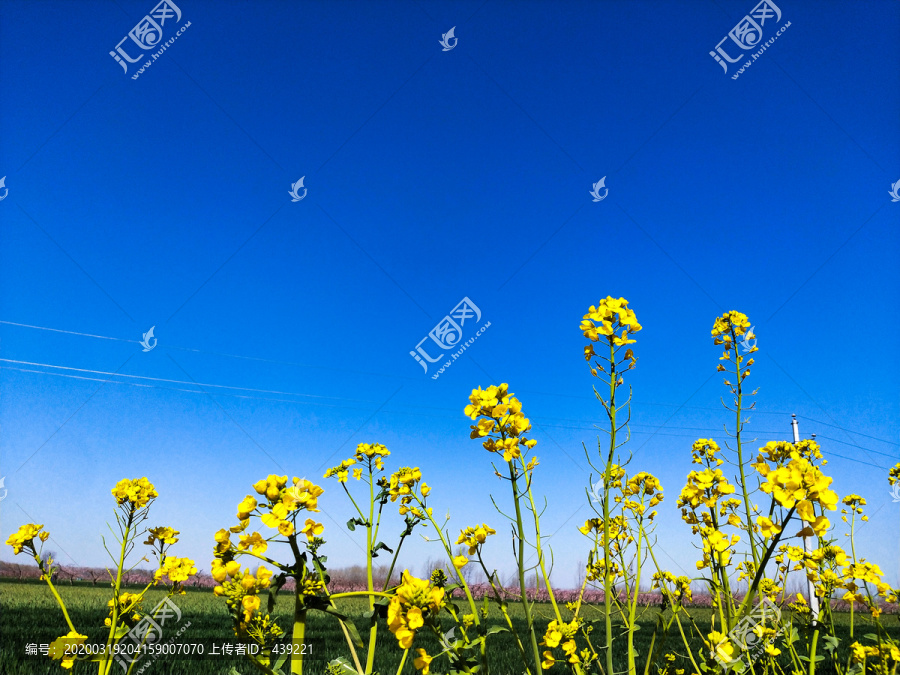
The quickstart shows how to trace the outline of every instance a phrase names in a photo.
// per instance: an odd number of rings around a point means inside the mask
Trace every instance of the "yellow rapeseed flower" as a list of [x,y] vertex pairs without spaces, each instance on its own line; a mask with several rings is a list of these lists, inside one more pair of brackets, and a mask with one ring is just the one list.
[[429,581],[413,577],[407,570],[403,571],[401,584],[397,589],[389,604],[387,616],[388,628],[394,635],[401,649],[411,649],[416,630],[424,625],[425,616],[436,616],[443,604],[444,588],[431,585]]
[[20,526],[18,531],[14,533],[7,539],[6,544],[12,546],[16,556],[26,547],[34,551],[33,539],[38,536],[43,542],[49,537],[49,533],[45,531],[41,532],[43,524],[27,524]]
[[130,504],[132,508],[136,510],[147,506],[149,502],[156,498],[158,494],[154,487],[145,476],[139,479],[123,479],[118,482],[111,492],[116,499],[118,504]]
[[172,582],[176,584],[184,582],[191,576],[197,573],[197,569],[193,560],[186,558],[181,558],[172,556],[168,556],[164,558],[163,566],[154,573],[154,582],[157,582],[166,577]]
[[306,519],[304,527],[300,530],[302,534],[306,535],[307,539],[311,539],[321,534],[324,530],[324,524],[318,523],[311,519]]
[[430,664],[434,657],[428,655],[425,649],[419,648],[417,650],[418,656],[414,659],[413,664],[416,669],[421,671],[423,675],[427,675],[430,671]]
[[66,669],[71,669],[74,663],[74,658],[72,654],[78,646],[82,644],[86,641],[88,636],[79,634],[77,631],[69,631],[66,635],[56,639],[49,646],[48,656],[54,660],[61,660],[60,666]]
[[166,544],[175,544],[178,540],[177,536],[180,532],[170,527],[157,527],[148,529],[148,538],[144,543],[151,546],[156,540]]

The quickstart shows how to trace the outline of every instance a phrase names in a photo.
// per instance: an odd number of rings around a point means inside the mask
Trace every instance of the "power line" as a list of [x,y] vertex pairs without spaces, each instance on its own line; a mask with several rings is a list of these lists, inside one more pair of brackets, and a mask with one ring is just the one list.
[[163,378],[118,373],[50,364],[0,358],[0,362],[12,363],[19,365],[54,368],[63,370],[101,375],[107,375],[134,379],[185,385],[192,385],[204,387],[208,387],[282,395],[299,396],[313,398],[337,400],[345,400],[357,402],[372,403],[376,401],[370,401],[340,397],[334,397],[310,394],[253,388],[218,384],[199,383]]
[[100,335],[84,333],[73,331],[53,328],[26,324],[2,320],[0,320],[0,324],[10,325],[20,327],[42,330],[66,334],[82,336],[108,340],[135,343],[140,344],[141,341]]
[[[222,357],[254,361],[296,367],[317,369],[381,377],[411,380],[416,378],[392,373],[380,373],[356,370],[347,368],[342,368],[297,362],[212,351],[166,344],[161,344],[162,349],[170,349]],[[0,320],[1,324],[72,335],[115,341],[137,344],[142,344],[141,341],[102,335],[86,333],[55,328]]]
[[[101,382],[142,388],[181,392],[209,396],[209,392],[205,392],[200,390],[171,387],[128,381],[104,380],[100,378],[95,378],[64,373],[51,372],[5,366],[1,370],[7,370],[88,381]],[[235,398],[287,403],[335,408],[350,410],[369,410],[364,408],[349,406],[343,406],[315,401],[307,401],[236,394],[224,392],[216,392],[215,396],[226,396]]]
[[[209,392],[187,389],[149,384],[141,382],[94,378],[68,373],[59,373],[6,366],[2,369],[21,372],[122,385],[182,392],[209,396]],[[309,405],[352,410],[369,410],[365,408],[336,405],[319,401],[306,401],[290,399],[280,399],[223,392],[218,392],[217,395],[236,398]],[[122,377],[180,384],[196,384],[183,381],[113,373],[45,364],[36,364],[6,359],[0,359],[3,362],[59,368],[96,374],[118,375]],[[650,435],[680,438],[690,438],[695,434],[678,434],[635,430],[630,433],[634,435]],[[827,456],[841,459],[885,470],[887,467],[841,455],[828,451]],[[584,431],[594,431],[597,427],[579,427],[541,423],[541,426]],[[312,396],[325,399],[354,401],[366,403],[371,401],[282,392],[284,395],[305,396]],[[666,427],[670,431],[684,430],[697,431],[723,431],[719,429],[692,427]],[[239,390],[265,392],[270,390],[249,389],[220,385],[195,383],[199,386],[218,387]],[[420,416],[424,413],[412,410],[383,410],[388,414],[408,414]],[[779,436],[784,435],[779,431],[771,431],[757,430],[752,433]],[[859,446],[827,437],[816,436],[853,447]],[[450,416],[425,413],[427,416],[450,419]],[[651,428],[658,428],[654,425],[643,425],[636,424],[628,426],[641,426]],[[448,408],[438,408],[430,407],[431,410],[452,410]],[[543,417],[543,419],[560,419],[551,417]]]
[[865,448],[854,443],[850,443],[846,441],[843,441],[818,434],[817,435],[817,439],[822,438],[834,442],[850,446],[859,448],[868,452],[872,452],[878,454],[892,458],[900,460],[900,458],[893,454],[889,453],[882,452]]
[[[223,357],[308,368],[313,368],[376,376],[409,379],[414,378],[392,374],[376,373],[296,362],[211,351],[173,345],[163,345],[164,348]],[[0,324],[77,336],[136,344],[142,344],[139,340],[128,339],[10,321],[0,319]],[[201,386],[250,392],[365,403],[375,403],[373,401],[271,390],[216,384],[201,384]],[[109,372],[49,364],[1,359],[5,362],[101,375],[113,375]],[[891,445],[900,446],[897,442],[887,440],[801,415],[802,419]],[[648,405],[720,412],[721,408],[702,406],[690,406],[637,400],[632,403],[636,405]],[[193,386],[192,382],[144,376],[116,374],[120,377]],[[524,393],[593,401],[593,397],[570,394],[520,390]],[[821,438],[885,456],[895,458],[892,454],[868,449],[860,445],[820,435]],[[303,403],[307,402],[237,394],[225,394],[233,397],[291,403]],[[199,393],[195,390],[170,387],[156,387],[152,385],[113,381],[117,383],[191,393]],[[670,430],[723,431],[718,429],[691,427],[666,427]],[[791,413],[776,411],[750,410],[748,415],[757,414],[786,415]],[[62,374],[8,367],[7,369],[38,374],[66,376]],[[591,424],[590,421],[541,416],[545,419]],[[556,428],[565,428],[581,430],[595,430],[591,428],[547,425]],[[68,375],[72,379],[106,381],[82,376]],[[755,431],[760,434],[776,435],[780,432]],[[326,407],[345,407],[349,409],[361,409],[348,406],[330,405]],[[632,424],[633,427],[656,427],[652,425]],[[683,434],[660,434],[668,436],[688,436]],[[448,408],[430,408],[437,410],[451,410]],[[646,432],[634,431],[640,435]]]
[[851,433],[892,445],[900,446],[900,443],[880,438],[856,431],[850,431],[838,425],[827,423],[801,415],[797,415],[798,417],[814,423],[839,429],[843,431]]

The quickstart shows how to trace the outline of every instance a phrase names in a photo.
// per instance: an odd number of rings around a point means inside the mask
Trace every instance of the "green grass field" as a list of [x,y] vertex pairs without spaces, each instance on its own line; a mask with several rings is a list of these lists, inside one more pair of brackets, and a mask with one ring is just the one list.
[[[80,662],[70,671],[65,671],[42,655],[26,657],[26,645],[48,643],[67,632],[61,613],[46,586],[35,582],[0,580],[0,675],[30,675],[71,672],[77,675],[96,672],[96,666]],[[223,602],[206,589],[197,589],[175,599],[183,615],[178,623],[164,629],[164,641],[183,630],[177,641],[202,645],[208,655],[215,644],[235,644],[230,621]],[[89,636],[89,643],[105,642],[104,621],[110,589],[103,587],[61,585],[59,590],[67,605],[76,628]],[[162,655],[143,671],[143,675],[224,675],[234,665],[243,675],[258,672],[240,656],[192,657]],[[334,619],[314,612],[308,621],[307,634],[312,653],[304,663],[304,670],[311,675],[320,675],[327,661],[348,653],[339,626]],[[498,675],[509,675],[523,671],[509,634],[491,635],[488,651],[492,672]],[[382,622],[376,664],[381,675],[396,673],[402,653]],[[654,628],[656,609],[650,608],[635,639],[640,653],[644,653]],[[275,611],[281,628],[289,628],[291,599],[286,593]],[[439,651],[436,639],[422,631],[416,637],[415,647],[425,647],[431,655]],[[364,600],[346,600],[341,608],[358,617],[365,609]],[[883,617],[893,636],[900,638],[898,616]],[[697,609],[691,611],[700,626],[708,626],[709,610]],[[536,605],[541,627],[551,618],[549,606]],[[164,594],[152,590],[144,604],[149,610]],[[511,613],[515,621],[524,627],[520,606],[511,605]],[[625,668],[625,654],[616,653],[616,670]],[[667,643],[672,652],[679,653],[676,633]],[[842,615],[843,631],[849,638],[849,616]],[[444,672],[446,661],[436,662],[432,673]],[[488,623],[500,623],[499,613],[492,610]],[[403,673],[415,673],[409,657]],[[869,632],[863,626],[857,625],[856,636]],[[560,665],[550,672],[566,673]],[[821,668],[816,673],[828,674],[831,669]],[[589,618],[601,618],[596,610]],[[365,632],[360,618],[360,633]],[[114,672],[124,673],[117,665]],[[850,643],[842,638],[842,646]]]

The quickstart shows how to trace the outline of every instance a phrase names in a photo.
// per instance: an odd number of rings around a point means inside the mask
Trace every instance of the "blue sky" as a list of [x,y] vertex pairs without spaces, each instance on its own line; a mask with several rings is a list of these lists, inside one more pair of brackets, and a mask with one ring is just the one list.
[[[667,491],[657,534],[673,569],[691,570],[696,558],[674,504],[690,466],[689,447],[698,436],[724,440],[723,388],[709,331],[716,316],[732,308],[748,313],[760,343],[752,381],[760,390],[749,430],[763,442],[790,438],[790,413],[799,415],[801,435],[818,434],[840,494],[864,493],[872,519],[859,533],[861,550],[896,580],[900,505],[892,502],[884,469],[900,459],[896,349],[900,207],[887,193],[900,176],[899,4],[891,2],[778,2],[782,19],[764,25],[764,40],[791,24],[736,80],[737,63],[724,72],[709,54],[754,2],[219,2],[180,0],[181,20],[164,26],[164,40],[191,24],[136,80],[137,63],[125,74],[109,54],[154,2],[3,2],[0,29],[0,169],[9,192],[0,204],[1,473],[9,493],[0,506],[2,537],[28,520],[46,524],[63,564],[103,565],[99,537],[111,515],[110,487],[120,478],[147,475],[161,491],[152,520],[182,530],[181,552],[209,565],[213,531],[233,523],[235,506],[258,478],[272,472],[315,478],[363,442],[386,443],[396,465],[421,465],[438,512],[451,511],[450,531],[481,521],[503,529],[488,496],[507,497],[479,443],[470,440],[463,408],[472,387],[508,381],[534,422],[540,466],[538,490],[549,496],[544,528],[557,552],[555,580],[570,586],[585,545],[575,529],[590,514],[583,488],[591,482],[581,443],[593,450],[602,417],[583,358],[579,321],[589,305],[608,294],[627,297],[645,329],[638,335],[632,433],[633,469],[656,472]],[[464,296],[478,306],[490,327],[436,380],[409,353]],[[351,515],[334,484],[321,499],[332,565],[358,563],[362,552],[340,525]],[[437,549],[417,541],[403,561],[416,571]],[[498,541],[491,563],[508,570],[507,546]],[[137,342],[152,325],[158,344],[146,353]],[[608,196],[595,203],[588,192],[604,175]],[[287,192],[301,176],[308,194],[296,203]],[[447,52],[438,42],[452,26],[459,43]]]

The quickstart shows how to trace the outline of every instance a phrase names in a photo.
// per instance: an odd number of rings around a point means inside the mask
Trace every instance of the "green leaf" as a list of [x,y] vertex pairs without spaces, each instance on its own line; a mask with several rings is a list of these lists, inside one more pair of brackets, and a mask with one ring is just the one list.
[[345,657],[339,657],[329,662],[328,666],[335,670],[329,672],[344,673],[351,673],[356,675],[357,671],[356,670]]
[[392,549],[382,542],[378,542],[372,550],[372,558],[378,557],[378,550],[385,550],[390,553],[394,553]]
[[491,627],[485,632],[485,636],[490,635],[497,633],[502,633],[509,632],[509,628],[502,626],[496,625]]
[[823,648],[827,651],[831,652],[835,650],[840,642],[840,641],[837,637],[826,635],[822,635],[822,640],[825,644]]

